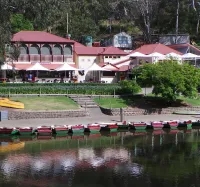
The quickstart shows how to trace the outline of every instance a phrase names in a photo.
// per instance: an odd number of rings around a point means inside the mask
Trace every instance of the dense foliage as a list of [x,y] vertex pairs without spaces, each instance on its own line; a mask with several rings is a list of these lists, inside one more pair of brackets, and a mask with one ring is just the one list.
[[142,0],[138,1],[132,0],[66,0],[59,1],[53,0],[0,0],[0,19],[1,23],[0,28],[0,44],[9,38],[11,33],[17,32],[20,30],[42,30],[51,32],[63,36],[67,35],[67,19],[68,21],[68,30],[72,35],[72,39],[78,40],[83,35],[91,35],[95,39],[100,39],[102,35],[110,34],[122,31],[126,31],[132,34],[143,34],[146,42],[151,42],[151,34],[157,33],[160,34],[164,34],[175,33],[177,29],[177,19],[178,21],[178,33],[188,33],[191,35],[198,37],[200,14],[200,4],[198,0]]
[[200,70],[191,65],[187,64],[188,63],[183,64],[179,64],[178,62],[172,60],[154,64],[145,64],[137,69],[133,70],[134,74],[137,75],[139,84],[143,85],[147,84],[151,84],[154,86],[153,93],[157,95],[161,95],[162,97],[168,99],[166,100],[171,101],[176,100],[177,96],[182,95],[193,98],[198,96],[197,95],[198,93],[197,89],[199,85],[200,79]]

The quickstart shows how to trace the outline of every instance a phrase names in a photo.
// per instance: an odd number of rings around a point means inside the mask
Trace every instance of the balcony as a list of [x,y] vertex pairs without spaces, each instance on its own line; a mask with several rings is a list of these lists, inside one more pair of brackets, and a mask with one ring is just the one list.
[[73,62],[73,55],[63,55],[65,56],[61,55],[40,55],[34,54],[36,55],[20,55],[18,59],[19,62],[49,62],[47,63],[52,62]]
[[53,62],[63,62],[63,55],[53,55]]
[[25,62],[29,62],[29,55],[20,55],[18,59],[18,61]]
[[73,56],[71,55],[65,55],[64,58],[64,62],[73,62]]
[[40,55],[30,55],[30,62],[40,62]]
[[52,55],[41,55],[41,62],[52,62]]

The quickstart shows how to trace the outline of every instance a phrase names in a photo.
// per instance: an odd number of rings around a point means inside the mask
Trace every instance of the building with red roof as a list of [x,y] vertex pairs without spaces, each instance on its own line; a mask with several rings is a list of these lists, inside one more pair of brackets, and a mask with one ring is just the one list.
[[188,43],[184,43],[186,44],[179,44],[169,45],[167,46],[173,49],[182,53],[182,54],[191,53],[198,55],[200,55],[200,50],[196,47]]
[[[45,67],[51,70],[55,69],[64,63],[69,63],[70,65],[79,69],[86,69],[95,63],[102,65],[118,58],[120,59],[123,56],[128,55],[124,51],[119,49],[115,47],[88,47],[81,44],[73,40],[67,38],[63,38],[50,33],[45,32],[41,31],[21,31],[15,34],[14,34],[11,40],[11,43],[16,46],[20,48],[20,53],[19,58],[9,63],[14,63],[15,68],[19,70],[25,70],[34,64],[39,62]],[[78,71],[73,74],[77,77],[80,82],[86,79],[86,76],[78,73]],[[45,75],[45,73],[41,73]]]
[[159,43],[155,43],[157,44],[150,44],[144,45],[131,52],[131,53],[138,52],[143,53],[141,54],[149,55],[149,54],[157,52],[158,53],[165,55],[171,53],[175,53],[181,55],[182,55],[182,53],[172,48]]

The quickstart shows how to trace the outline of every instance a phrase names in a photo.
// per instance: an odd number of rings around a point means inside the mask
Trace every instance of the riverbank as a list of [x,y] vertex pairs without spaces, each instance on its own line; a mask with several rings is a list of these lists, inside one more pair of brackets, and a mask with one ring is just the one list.
[[[60,118],[36,119],[13,120],[2,121],[0,122],[0,126],[11,127],[27,127],[27,126],[31,127],[35,127],[43,125],[48,125],[46,126],[55,125],[69,125],[86,124],[98,122],[120,122],[120,116],[115,116],[97,115],[92,114],[88,117],[66,118]],[[170,114],[166,115],[147,115],[129,116],[125,116],[124,118],[127,122],[136,121],[145,121],[143,122],[152,121],[159,121],[184,119],[200,119],[200,116],[190,115],[179,115]]]

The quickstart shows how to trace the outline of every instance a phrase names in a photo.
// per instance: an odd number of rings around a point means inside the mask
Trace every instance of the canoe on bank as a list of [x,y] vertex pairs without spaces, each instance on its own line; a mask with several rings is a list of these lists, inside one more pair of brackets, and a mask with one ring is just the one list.
[[24,104],[19,102],[12,101],[7,98],[0,98],[0,106],[5,107],[11,108],[24,109]]
[[173,114],[184,115],[200,115],[200,111],[177,111],[173,112]]

